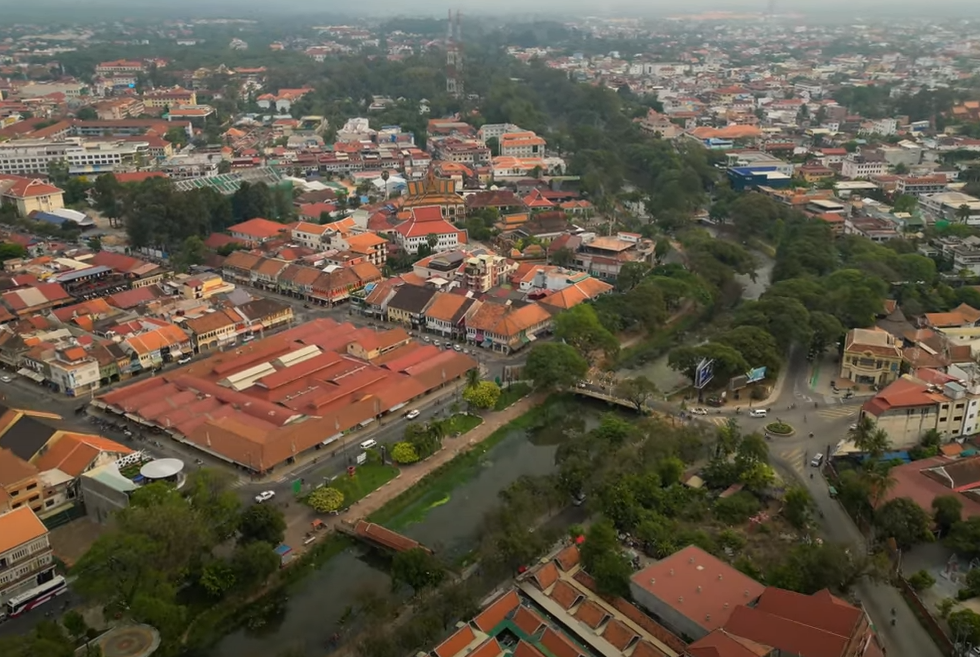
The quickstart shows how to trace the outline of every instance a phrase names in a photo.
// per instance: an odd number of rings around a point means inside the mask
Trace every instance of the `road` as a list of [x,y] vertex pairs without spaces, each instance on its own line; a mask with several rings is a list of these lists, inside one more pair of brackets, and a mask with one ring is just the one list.
[[[827,483],[818,469],[809,467],[809,460],[816,451],[827,453],[827,445],[834,445],[846,435],[849,425],[855,422],[863,399],[844,400],[811,393],[808,387],[809,366],[800,353],[790,360],[782,390],[777,399],[769,405],[772,410],[768,419],[749,419],[744,412],[738,416],[740,425],[746,430],[758,431],[777,417],[795,427],[797,431],[793,437],[772,439],[771,457],[776,468],[784,477],[795,477],[810,493],[821,516],[821,527],[824,538],[833,542],[852,544],[866,550],[864,537],[839,504],[830,497]],[[877,584],[864,578],[856,584],[854,591],[864,607],[891,657],[941,657],[941,653],[896,589],[886,584]],[[896,609],[895,626],[891,624],[891,609]],[[732,415],[730,411],[718,416],[725,420]],[[811,431],[816,435],[812,440],[807,437]],[[796,409],[788,408],[795,403]]]

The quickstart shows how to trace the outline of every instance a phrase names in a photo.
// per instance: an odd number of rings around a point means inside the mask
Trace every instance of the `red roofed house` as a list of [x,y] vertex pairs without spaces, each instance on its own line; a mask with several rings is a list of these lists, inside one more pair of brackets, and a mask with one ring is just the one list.
[[630,589],[634,600],[655,618],[677,634],[699,639],[724,626],[736,607],[753,603],[766,590],[764,586],[696,546],[688,547],[638,572],[631,577]]
[[804,655],[808,657],[881,657],[884,653],[865,612],[823,590],[809,596],[769,586],[764,592],[754,607],[742,605],[735,607],[724,627],[725,632],[774,648],[782,655]]
[[405,222],[395,227],[395,238],[397,242],[404,251],[411,254],[417,254],[421,246],[428,244],[430,235],[435,237],[435,244],[431,246],[431,250],[435,252],[454,250],[462,243],[466,242],[465,231],[458,229],[443,218],[442,208],[438,206],[424,206],[411,209],[410,218]]
[[[872,418],[879,427],[887,432],[892,446],[896,449],[905,449],[918,444],[922,435],[931,429],[935,429],[945,436],[961,436],[968,399],[951,390],[951,395],[944,394],[935,386],[909,375],[904,375],[879,392],[862,406],[861,415]],[[946,388],[953,385],[961,391],[962,387],[957,384],[946,384]]]
[[26,217],[33,211],[49,211],[64,208],[63,197],[63,191],[59,188],[37,179],[11,175],[0,174],[0,204],[16,206],[19,216]]
[[279,237],[288,230],[288,226],[263,218],[254,218],[229,227],[228,232],[235,238],[241,240],[251,246],[255,246]]

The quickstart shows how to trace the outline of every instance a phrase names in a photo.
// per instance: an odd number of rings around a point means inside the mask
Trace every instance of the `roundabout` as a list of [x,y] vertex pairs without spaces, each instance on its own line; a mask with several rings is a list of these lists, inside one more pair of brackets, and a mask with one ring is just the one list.
[[97,644],[101,650],[101,654],[105,657],[149,657],[159,646],[160,640],[159,633],[152,627],[145,625],[128,625],[114,628],[104,634],[97,640]]
[[766,424],[765,429],[766,435],[777,437],[788,437],[794,435],[795,431],[791,425],[779,421]]

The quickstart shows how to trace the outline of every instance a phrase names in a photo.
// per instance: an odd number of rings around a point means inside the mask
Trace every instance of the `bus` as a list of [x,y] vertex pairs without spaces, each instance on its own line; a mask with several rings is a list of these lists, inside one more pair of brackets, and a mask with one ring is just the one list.
[[14,618],[42,604],[67,591],[67,585],[64,577],[58,575],[49,581],[35,587],[9,600],[4,610],[8,618]]

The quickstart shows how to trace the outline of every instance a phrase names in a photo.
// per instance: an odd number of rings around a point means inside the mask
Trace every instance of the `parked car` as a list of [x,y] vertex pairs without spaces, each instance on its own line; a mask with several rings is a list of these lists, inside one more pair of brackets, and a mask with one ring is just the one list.
[[456,344],[454,346],[453,344],[453,349],[457,352],[462,352],[462,348],[460,345]]
[[708,410],[702,407],[697,407],[693,409],[691,411],[692,416],[693,415],[708,415]]
[[12,382],[12,378],[11,377],[7,375],[2,375],[4,376],[0,376],[0,380],[4,383],[8,383]]
[[268,490],[270,491],[264,491],[255,496],[255,501],[258,503],[262,503],[272,499],[275,497],[275,491]]
[[763,418],[767,417],[768,409],[751,409],[749,413],[750,417],[757,418]]
[[360,449],[365,450],[371,449],[377,446],[378,442],[374,439],[369,439],[362,441],[359,445]]
[[190,363],[193,359],[189,356],[185,356],[178,359],[177,363],[181,365]]
[[706,402],[710,406],[715,407],[719,407],[723,405],[723,401],[717,397],[709,397]]
[[405,417],[410,420],[412,420],[420,416],[420,411],[416,409],[412,409],[405,414]]
[[822,463],[823,459],[823,455],[820,453],[815,454],[810,463],[811,467],[820,467]]

